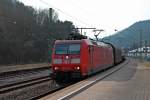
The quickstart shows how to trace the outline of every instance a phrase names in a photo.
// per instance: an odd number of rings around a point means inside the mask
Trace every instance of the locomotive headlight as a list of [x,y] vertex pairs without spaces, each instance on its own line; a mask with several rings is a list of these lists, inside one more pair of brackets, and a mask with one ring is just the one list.
[[54,67],[54,70],[57,70],[58,68],[59,67]]
[[77,70],[81,69],[80,68],[79,66],[74,68]]
[[80,68],[81,67],[77,67],[78,71]]

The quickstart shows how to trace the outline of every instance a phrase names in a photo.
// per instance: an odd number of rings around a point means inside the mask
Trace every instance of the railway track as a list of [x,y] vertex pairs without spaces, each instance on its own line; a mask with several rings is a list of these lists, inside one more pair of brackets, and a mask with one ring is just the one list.
[[12,84],[7,85],[0,87],[0,94],[8,93],[8,92],[23,88],[28,87],[26,86],[31,86],[36,84],[40,84],[39,83],[51,80],[52,79],[48,76],[44,77],[41,77],[36,79],[25,81],[19,82]]
[[25,92],[24,89],[30,87],[43,83],[50,81],[52,81],[52,79],[50,77],[51,71],[50,73],[50,68],[39,68],[37,69],[24,70],[14,71],[10,72],[0,73],[0,100],[4,99],[4,100],[6,99],[7,100],[11,98],[11,100],[14,96],[14,100],[16,100],[15,95],[13,95],[16,91],[21,90],[23,92]]
[[9,87],[7,86],[11,85],[18,83],[22,83],[21,82],[33,80],[38,78],[43,77],[50,76],[51,73],[49,68],[45,68],[41,69],[37,69],[18,71],[9,72],[1,73],[0,76],[0,88],[5,87]]
[[[48,90],[56,90],[57,86],[58,87],[54,81],[53,83],[53,80],[49,77],[42,77],[44,78],[34,79],[36,80],[31,80],[27,82],[25,82],[14,84],[8,87],[2,88],[0,90],[0,100],[11,100],[9,99],[14,100],[25,100],[29,99],[28,100],[36,97],[43,94],[44,92],[45,94],[44,90],[42,93],[43,85],[41,85],[46,83],[50,85],[49,86],[51,89]],[[35,92],[39,91],[39,93],[37,93]],[[26,93],[28,94],[25,94]]]
[[[75,91],[71,91],[67,94],[61,97],[60,97],[56,99],[63,100],[68,99],[77,94],[78,93],[82,92],[82,91],[96,83],[96,82],[101,80],[110,75],[116,71],[122,68],[122,64],[120,67],[115,67],[105,71],[106,72],[99,73],[103,75],[100,78],[93,80],[89,83],[82,84],[85,82],[88,82],[92,77],[96,77],[94,76],[93,76],[87,79],[77,82],[71,83],[59,84],[53,80],[49,77],[49,73],[47,76],[43,76],[39,77],[39,75],[36,76],[37,73],[34,72],[33,74],[37,77],[36,78],[34,77],[33,79],[33,77],[27,80],[21,81],[16,82],[7,84],[0,85],[0,99],[7,100],[11,99],[12,100],[24,100],[35,99],[39,99],[44,97],[50,94],[56,93],[57,95],[57,92],[62,91],[67,88],[75,89],[73,90]],[[73,88],[77,85],[75,84],[81,85],[81,87],[76,89]],[[22,76],[26,77],[27,74],[22,74]],[[15,77],[19,75],[15,75],[11,77]],[[0,80],[4,78],[0,77]],[[104,76],[103,73],[106,73]],[[126,63],[124,65],[128,63],[126,61]],[[5,79],[9,79],[8,77]],[[42,73],[44,73],[43,71]]]
[[58,90],[63,88],[64,87],[69,86],[67,85],[61,84],[63,85],[58,84],[53,80],[52,80],[50,75],[51,73],[50,68],[45,68],[46,67],[42,68],[26,70],[12,71],[11,71],[3,73],[0,73],[0,100],[25,100],[34,99],[42,95],[44,95],[51,92],[51,93]]

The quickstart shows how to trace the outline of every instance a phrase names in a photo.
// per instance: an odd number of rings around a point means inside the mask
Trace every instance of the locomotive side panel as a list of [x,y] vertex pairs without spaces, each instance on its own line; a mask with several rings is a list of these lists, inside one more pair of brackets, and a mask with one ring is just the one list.
[[97,45],[93,46],[92,53],[93,51],[92,56],[91,58],[90,56],[90,61],[94,62],[92,64],[93,73],[99,71],[108,67],[113,66],[114,62],[113,57],[113,49],[110,47],[106,47],[108,46],[104,47],[106,46],[95,46]]
[[89,52],[88,45],[85,41],[82,41],[81,44],[81,55],[80,53],[81,57],[80,56],[81,61],[80,66],[81,70],[80,68],[81,75],[85,76],[88,75],[88,71],[90,68],[89,62],[90,58]]

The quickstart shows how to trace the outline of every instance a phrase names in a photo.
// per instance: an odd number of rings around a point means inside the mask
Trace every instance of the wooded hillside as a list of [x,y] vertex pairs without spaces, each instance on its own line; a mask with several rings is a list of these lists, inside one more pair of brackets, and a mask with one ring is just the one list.
[[58,13],[53,10],[54,9],[49,9],[37,10],[29,6],[25,6],[24,4],[19,2],[16,0],[0,0],[0,64],[12,64],[25,63],[46,62],[50,61],[50,56],[51,52],[52,44],[55,39],[63,39],[68,36],[68,34],[73,32],[75,27],[72,22],[68,21],[63,22],[58,19]]

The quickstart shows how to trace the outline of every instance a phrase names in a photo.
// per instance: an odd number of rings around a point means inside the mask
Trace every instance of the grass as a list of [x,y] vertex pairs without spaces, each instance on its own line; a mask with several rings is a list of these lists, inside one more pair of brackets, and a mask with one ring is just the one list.
[[147,61],[145,62],[144,63],[145,68],[146,67],[150,67],[150,60],[149,62]]

